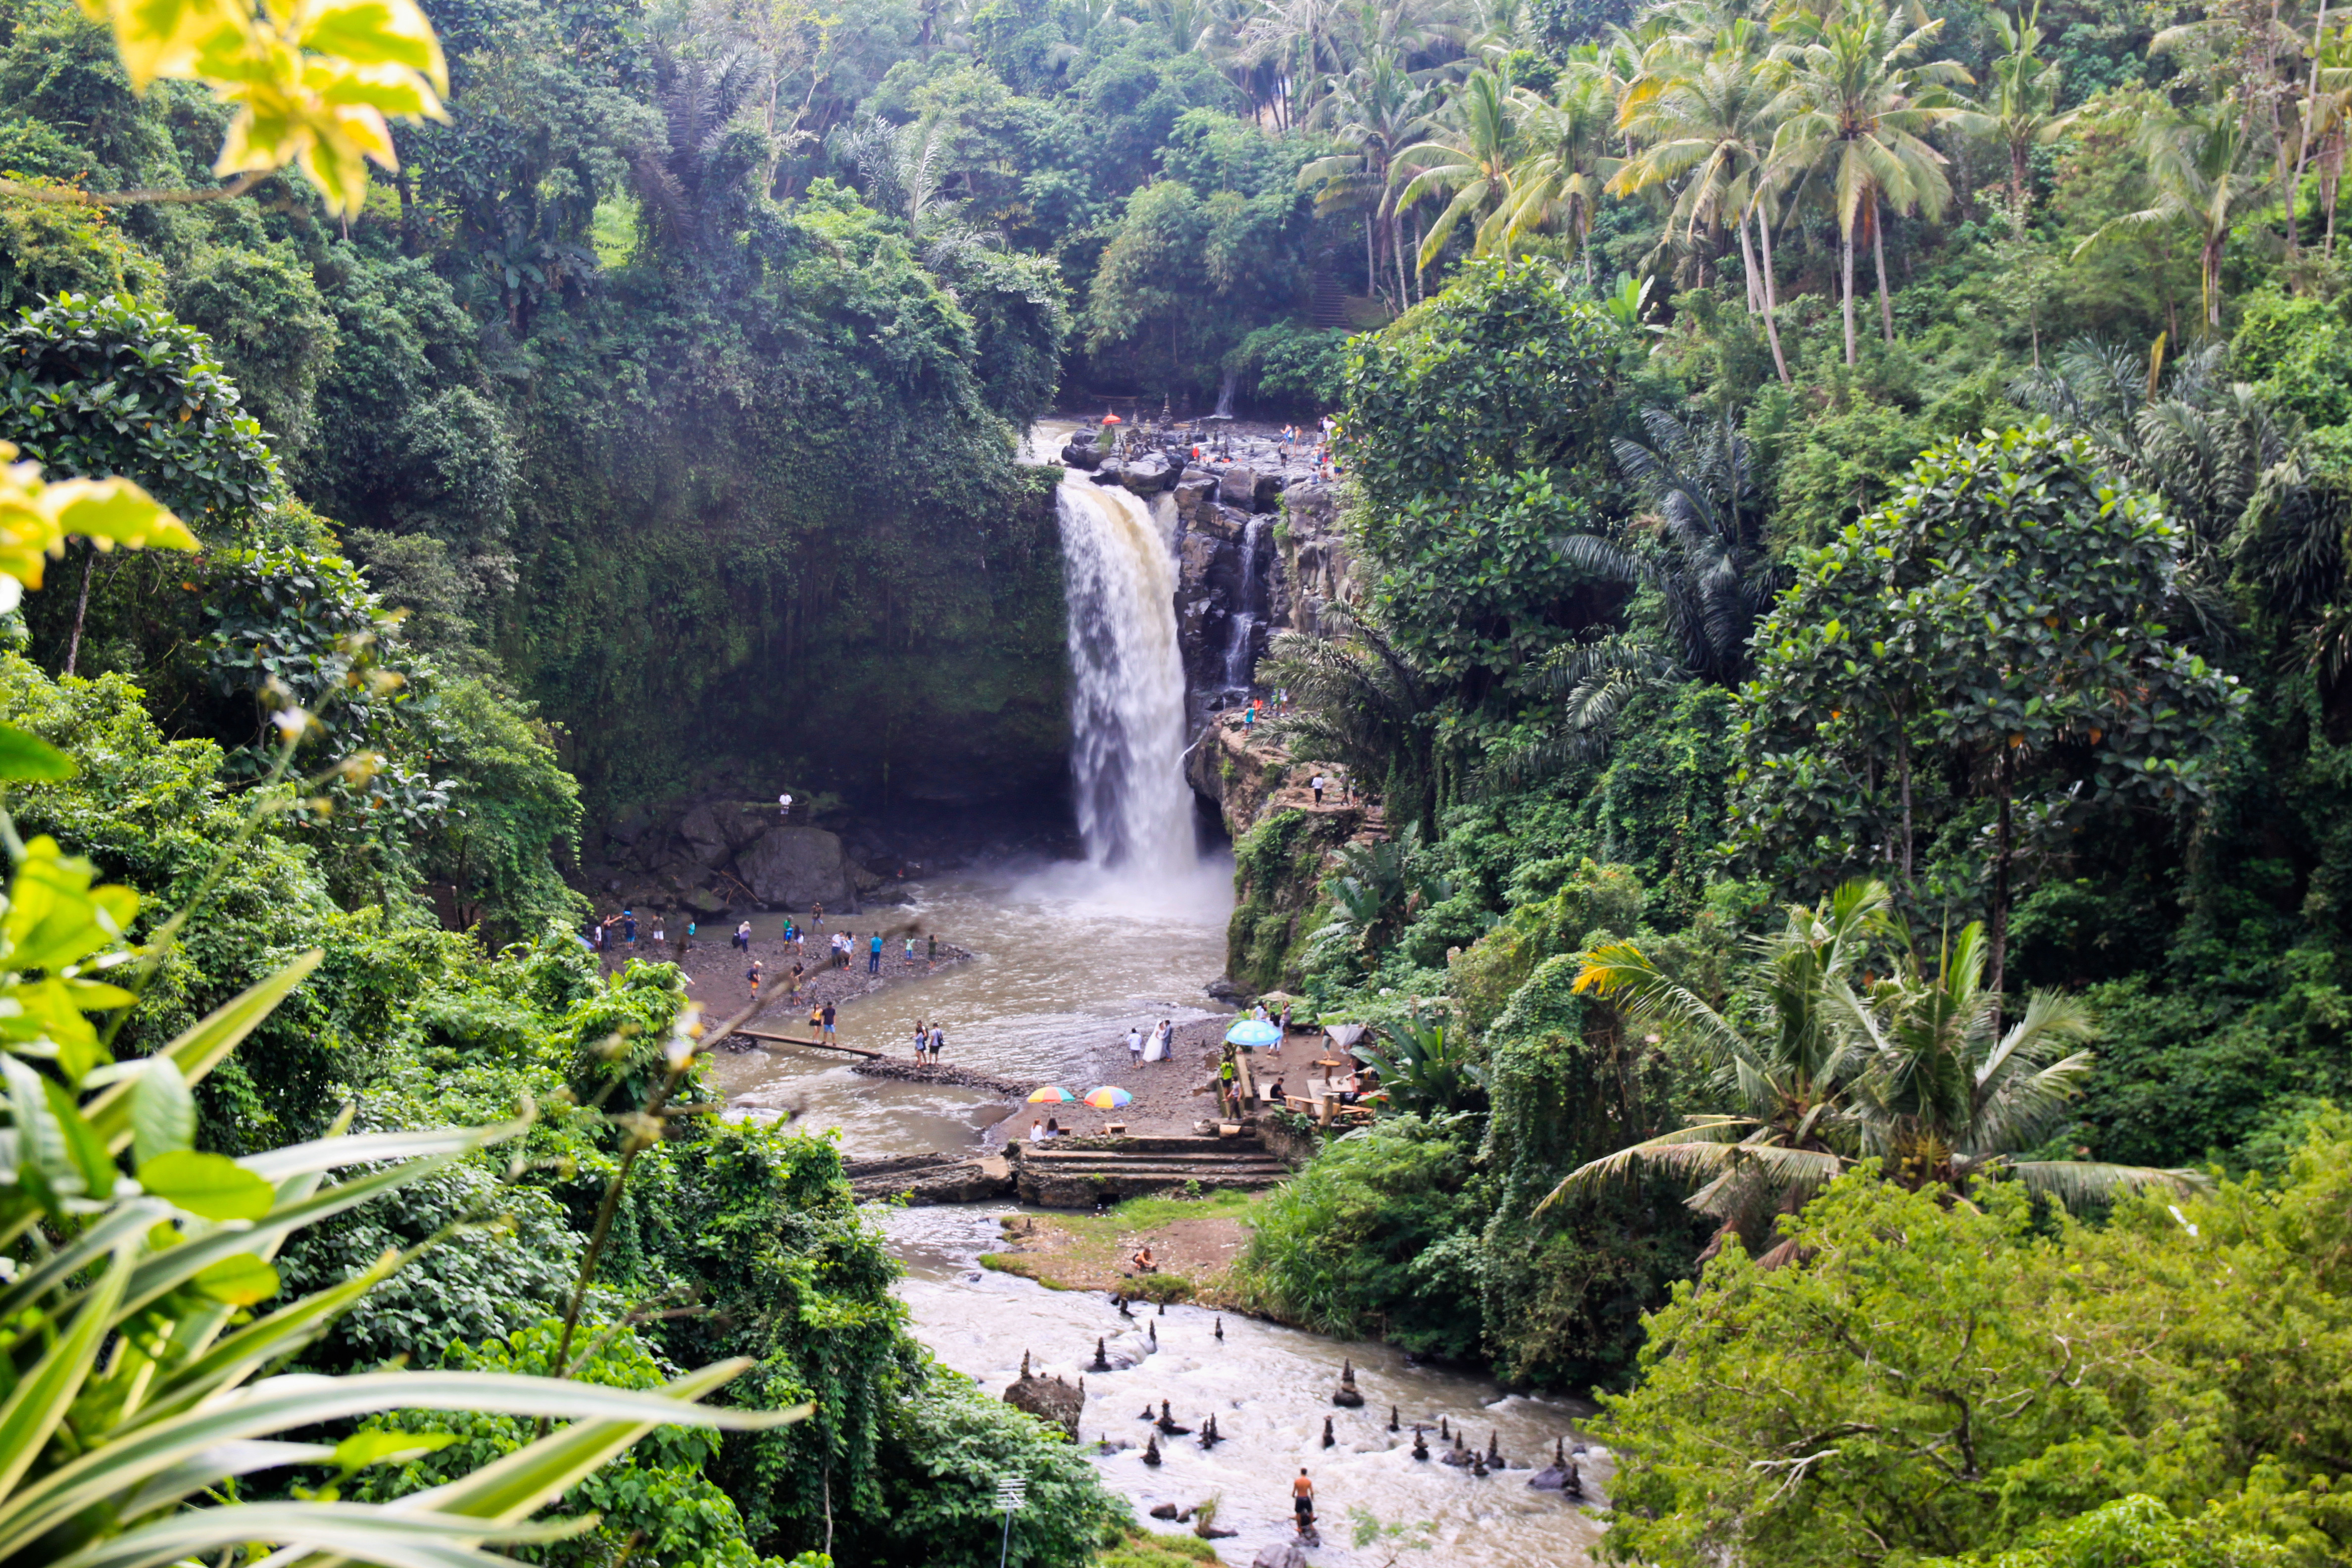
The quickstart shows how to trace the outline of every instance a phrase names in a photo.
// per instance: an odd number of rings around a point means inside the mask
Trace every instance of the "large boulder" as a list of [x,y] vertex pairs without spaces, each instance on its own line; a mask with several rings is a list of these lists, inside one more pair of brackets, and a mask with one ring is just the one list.
[[677,831],[692,858],[702,867],[715,868],[724,865],[732,855],[738,844],[721,813],[729,816],[740,816],[739,808],[704,804],[691,808],[677,824]]
[[1294,1542],[1282,1542],[1263,1546],[1253,1560],[1252,1568],[1309,1568],[1308,1560],[1299,1545]]
[[1224,470],[1221,480],[1219,499],[1225,504],[1247,512],[1255,512],[1258,478],[1256,472],[1248,466],[1237,464]]
[[1061,459],[1065,466],[1087,470],[1095,469],[1101,462],[1105,454],[1098,450],[1093,435],[1084,435],[1074,437],[1061,451]]
[[1218,485],[1215,476],[1195,469],[1188,469],[1174,487],[1174,504],[1179,516],[1191,524],[1205,511],[1213,514]]
[[1085,1401],[1082,1378],[1076,1386],[1058,1375],[1045,1377],[1033,1375],[1028,1356],[1025,1352],[1020,1377],[1004,1391],[1003,1401],[1041,1420],[1061,1427],[1075,1442]]
[[1149,498],[1167,489],[1175,480],[1180,470],[1178,465],[1162,453],[1147,452],[1129,459],[1124,466],[1121,481],[1134,493]]
[[839,906],[846,900],[850,890],[849,874],[840,842],[835,834],[818,828],[779,825],[768,830],[736,857],[737,875],[762,903],[794,910],[804,910],[812,901],[824,901]]

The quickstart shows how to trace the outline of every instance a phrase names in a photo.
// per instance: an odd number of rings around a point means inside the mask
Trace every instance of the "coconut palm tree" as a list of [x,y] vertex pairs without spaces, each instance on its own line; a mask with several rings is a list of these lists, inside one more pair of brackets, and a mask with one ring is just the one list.
[[[1645,143],[1620,167],[1609,184],[1612,194],[1630,195],[1682,182],[1668,227],[1682,226],[1684,245],[1692,245],[1701,223],[1713,234],[1727,214],[1737,229],[1752,312],[1762,313],[1777,371],[1785,385],[1790,379],[1778,331],[1768,166],[1777,92],[1767,71],[1762,30],[1743,18],[1720,31],[1709,53],[1661,73],[1641,90],[1628,93],[1622,126]],[[1750,240],[1750,217],[1755,218],[1762,257]]]
[[1378,48],[1317,106],[1316,119],[1330,124],[1331,134],[1345,151],[1309,162],[1298,173],[1301,188],[1316,188],[1318,213],[1360,207],[1365,214],[1369,293],[1379,293],[1379,251],[1385,248],[1394,256],[1398,310],[1408,304],[1400,213],[1391,175],[1396,157],[1424,131],[1432,92],[1413,80],[1393,49]]
[[2038,25],[2039,0],[2031,11],[2014,18],[2005,12],[1995,10],[1990,19],[2003,48],[1990,67],[1990,89],[1980,110],[1965,113],[1958,121],[1967,128],[1992,135],[2009,156],[2011,205],[2021,222],[2031,200],[2028,183],[2031,150],[2059,139],[2073,128],[2078,114],[2058,111],[2062,73],[2058,62],[2042,59],[2036,51],[2045,36]]
[[2000,1032],[1994,997],[1985,984],[1989,948],[1981,924],[1971,922],[1944,946],[1935,975],[1926,975],[1907,951],[1900,954],[1895,973],[1872,987],[1868,1002],[1847,1019],[1867,1054],[1868,1068],[1853,1083],[1852,1102],[1864,1152],[1881,1157],[1885,1174],[1916,1190],[1937,1186],[1962,1194],[1978,1177],[2017,1179],[2037,1193],[2072,1203],[2109,1200],[2122,1192],[2160,1185],[2186,1191],[2202,1184],[2193,1173],[2091,1163],[2017,1158],[2063,1129],[2093,1058],[2081,1048],[2097,1035],[2095,1016],[2082,999],[2047,991],[2032,992],[2018,1021]]
[[1560,79],[1549,101],[1519,89],[1517,94],[1528,152],[1511,175],[1512,193],[1500,216],[1503,243],[1513,246],[1534,229],[1556,225],[1580,255],[1587,289],[1598,289],[1588,239],[1598,202],[1622,161],[1612,153],[1611,133],[1616,116],[1616,93],[1605,73],[1571,67]]
[[[1852,880],[1811,907],[1790,906],[1782,931],[1762,941],[1729,1008],[1718,1009],[1674,980],[1630,942],[1609,944],[1588,954],[1574,988],[1599,993],[1633,1021],[1680,1033],[1709,1058],[1715,1087],[1737,1110],[1692,1117],[1686,1125],[1588,1163],[1563,1179],[1546,1202],[1610,1180],[1658,1173],[1698,1183],[1687,1205],[1723,1222],[1719,1234],[1754,1232],[1769,1215],[1795,1212],[1820,1188],[1862,1158],[1880,1158],[1883,1173],[1917,1188],[1940,1186],[1960,1198],[1976,1178],[2013,1178],[2060,1200],[2102,1199],[2152,1185],[2191,1190],[2200,1180],[2190,1172],[2018,1158],[2061,1130],[2092,1058],[2075,1047],[2094,1035],[2092,1016],[2077,999],[2034,992],[2019,1021],[1997,1035],[1996,994],[1984,984],[1990,945],[1975,922],[1945,948],[1933,978],[1920,971],[1883,882]],[[1865,967],[1892,954],[1885,978],[1867,979]]]
[[1397,205],[1408,208],[1427,195],[1451,191],[1452,198],[1423,240],[1417,259],[1423,270],[1439,257],[1456,226],[1466,217],[1474,223],[1478,252],[1489,250],[1501,237],[1496,216],[1508,205],[1518,150],[1517,105],[1506,79],[1496,72],[1479,68],[1458,87],[1448,108],[1451,124],[1445,133],[1406,148],[1397,155],[1391,177],[1404,183]]
[[1737,1110],[1689,1118],[1688,1124],[1588,1163],[1564,1178],[1545,1203],[1605,1182],[1654,1172],[1697,1183],[1688,1205],[1722,1222],[1717,1236],[1757,1229],[1773,1213],[1792,1213],[1849,1164],[1860,1147],[1850,1100],[1853,1081],[1868,1062],[1846,1020],[1861,1007],[1854,984],[1870,952],[1891,931],[1889,893],[1882,882],[1848,881],[1814,906],[1790,905],[1781,931],[1759,941],[1730,1007],[1720,1010],[1668,975],[1632,941],[1609,944],[1589,952],[1574,986],[1610,1000],[1634,1025],[1656,1025],[1685,1037],[1708,1058],[1714,1088]]
[[2075,247],[2076,258],[2108,240],[2132,230],[2183,225],[2198,236],[2201,293],[2206,331],[2218,334],[2221,322],[2221,271],[2230,233],[2241,217],[2265,197],[2267,181],[2247,166],[2252,147],[2252,125],[2231,103],[2201,104],[2174,118],[2152,117],[2143,124],[2137,141],[2155,200],[2147,207],[2110,219]]
[[1938,215],[1951,195],[1942,156],[1926,139],[1930,132],[1962,110],[1947,89],[1972,80],[1958,64],[1920,58],[1941,32],[1941,19],[1913,27],[1902,7],[1891,5],[1883,14],[1866,10],[1797,11],[1785,23],[1790,40],[1774,50],[1781,89],[1768,111],[1779,122],[1769,161],[1768,179],[1822,178],[1829,186],[1839,226],[1845,356],[1850,366],[1858,361],[1854,317],[1854,243],[1857,226],[1866,226],[1874,251],[1885,338],[1893,342],[1891,300],[1885,272],[1882,209]]

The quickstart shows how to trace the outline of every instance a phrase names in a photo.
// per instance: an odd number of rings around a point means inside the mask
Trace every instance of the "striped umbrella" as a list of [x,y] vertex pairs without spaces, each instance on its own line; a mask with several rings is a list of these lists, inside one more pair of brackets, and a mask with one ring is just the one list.
[[1130,1092],[1119,1088],[1106,1086],[1096,1089],[1084,1097],[1084,1103],[1094,1108],[1106,1110],[1122,1109],[1132,1103],[1133,1097]]
[[1077,1097],[1058,1087],[1045,1087],[1038,1089],[1027,1097],[1028,1103],[1068,1103],[1076,1101]]

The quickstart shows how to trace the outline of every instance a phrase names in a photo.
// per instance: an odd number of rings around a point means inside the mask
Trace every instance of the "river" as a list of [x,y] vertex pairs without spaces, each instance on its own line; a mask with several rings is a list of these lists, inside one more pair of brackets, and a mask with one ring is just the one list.
[[[1481,1568],[1583,1564],[1598,1528],[1556,1494],[1534,1492],[1524,1483],[1576,1414],[1565,1402],[1507,1394],[1485,1378],[1410,1363],[1385,1346],[1349,1344],[1228,1314],[1218,1342],[1211,1312],[1180,1305],[1152,1321],[1162,1349],[1132,1371],[1089,1375],[1082,1434],[1107,1482],[1145,1514],[1153,1504],[1221,1499],[1220,1523],[1241,1533],[1217,1545],[1227,1564],[1247,1565],[1260,1547],[1290,1538],[1287,1478],[1307,1466],[1318,1484],[1325,1546],[1311,1556],[1319,1568],[1371,1568],[1387,1555],[1348,1546],[1348,1510],[1435,1526],[1435,1548],[1399,1561]],[[979,955],[971,963],[845,1005],[839,1016],[843,1042],[897,1051],[916,1016],[946,1020],[949,1060],[1023,1079],[1052,1080],[1082,1051],[1123,1033],[1129,1022],[1204,1015],[1203,983],[1223,971],[1223,921],[1231,902],[1231,858],[1213,855],[1190,873],[1136,876],[1079,865],[971,874],[919,885],[918,902],[885,925],[936,931]],[[977,1267],[978,1254],[993,1248],[1008,1204],[882,1211],[881,1219],[907,1273],[898,1289],[918,1335],[943,1363],[996,1392],[1013,1381],[1026,1352],[1041,1372],[1079,1374],[1097,1337],[1129,1328],[1100,1293],[1060,1292]],[[839,1128],[845,1148],[860,1155],[966,1147],[1005,1107],[975,1092],[865,1079],[803,1053],[719,1055],[714,1068],[733,1106],[757,1116],[795,1112],[803,1129]],[[1492,1432],[1515,1469],[1486,1479],[1410,1455],[1410,1424],[1445,1417],[1483,1447]],[[1211,1452],[1178,1437],[1157,1471],[1141,1464],[1141,1409],[1164,1398],[1187,1426],[1214,1410],[1226,1440]],[[1367,1405],[1338,1410],[1328,1398],[1344,1358],[1353,1359]],[[1137,1447],[1106,1456],[1094,1447],[1105,1436]],[[1398,1405],[1406,1432],[1386,1431],[1389,1405]],[[1325,1416],[1334,1417],[1336,1447],[1320,1447]]]

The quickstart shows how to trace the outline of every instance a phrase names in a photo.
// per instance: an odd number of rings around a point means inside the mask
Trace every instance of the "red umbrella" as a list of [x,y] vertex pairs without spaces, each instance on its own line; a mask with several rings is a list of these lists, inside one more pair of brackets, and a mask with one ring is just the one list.
[[1122,419],[1114,413],[1107,413],[1102,423],[1106,425],[1118,425],[1123,423]]

